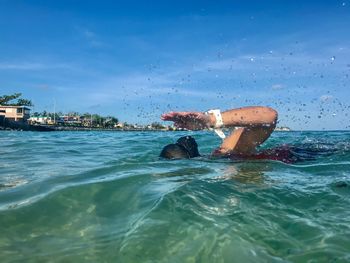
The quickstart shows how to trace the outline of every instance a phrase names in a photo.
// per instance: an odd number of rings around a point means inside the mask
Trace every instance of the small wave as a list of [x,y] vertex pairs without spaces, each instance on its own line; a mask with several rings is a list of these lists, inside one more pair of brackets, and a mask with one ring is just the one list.
[[24,185],[28,183],[28,181],[23,179],[19,179],[17,180],[13,180],[8,182],[0,183],[0,191],[7,190],[9,188],[13,188],[19,186]]

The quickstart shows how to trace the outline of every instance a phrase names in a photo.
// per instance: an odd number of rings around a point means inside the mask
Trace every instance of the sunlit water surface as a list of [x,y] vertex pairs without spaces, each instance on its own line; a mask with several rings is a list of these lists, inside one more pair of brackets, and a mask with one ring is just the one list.
[[160,160],[158,155],[163,145],[173,142],[182,135],[190,134],[197,139],[201,153],[208,154],[220,141],[211,133],[149,132],[63,132],[41,133],[3,131],[0,135],[0,262],[241,262],[350,262],[350,132],[275,132],[264,146],[265,148],[288,144],[306,148],[316,153],[316,159],[293,164],[287,164],[275,161],[244,161],[214,160],[204,157],[193,160]]

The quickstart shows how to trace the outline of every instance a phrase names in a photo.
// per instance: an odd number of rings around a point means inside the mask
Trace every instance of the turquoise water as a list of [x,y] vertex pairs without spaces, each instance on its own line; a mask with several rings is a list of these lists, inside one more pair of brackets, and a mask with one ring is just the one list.
[[196,138],[201,153],[208,154],[220,141],[211,133],[203,132],[191,133],[169,132],[61,132],[45,133],[0,131],[0,262],[248,262],[350,262],[350,132],[275,132],[263,147],[272,147],[287,143],[312,152],[315,159],[293,164],[287,164],[275,161],[247,161],[211,160],[207,158],[192,160],[159,160],[158,155],[163,145],[176,141],[180,136],[190,134]]

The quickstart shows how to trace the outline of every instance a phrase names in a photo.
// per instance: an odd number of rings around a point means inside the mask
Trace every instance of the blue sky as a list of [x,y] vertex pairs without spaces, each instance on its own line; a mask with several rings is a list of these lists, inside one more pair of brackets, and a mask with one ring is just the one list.
[[344,1],[131,1],[48,1],[34,1],[0,0],[0,95],[21,92],[35,103],[34,111],[53,111],[55,101],[57,110],[99,113],[103,115],[113,115],[124,121],[139,123],[159,121],[160,113],[171,110],[206,110],[212,108],[225,109],[250,105],[269,105],[279,110],[279,125],[286,125],[294,129],[349,129],[350,103],[350,1]]

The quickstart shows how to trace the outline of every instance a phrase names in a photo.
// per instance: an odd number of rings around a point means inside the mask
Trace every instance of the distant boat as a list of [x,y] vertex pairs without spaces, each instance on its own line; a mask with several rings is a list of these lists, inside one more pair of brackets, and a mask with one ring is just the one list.
[[292,130],[288,127],[277,127],[276,126],[275,131],[290,131]]

